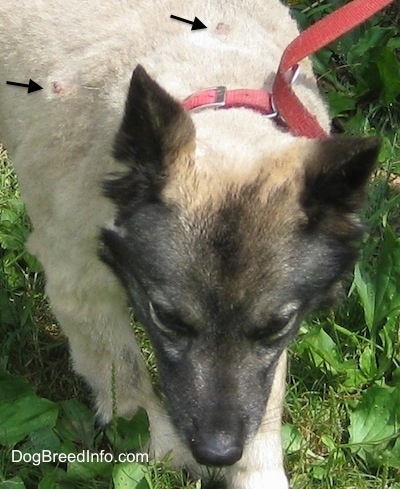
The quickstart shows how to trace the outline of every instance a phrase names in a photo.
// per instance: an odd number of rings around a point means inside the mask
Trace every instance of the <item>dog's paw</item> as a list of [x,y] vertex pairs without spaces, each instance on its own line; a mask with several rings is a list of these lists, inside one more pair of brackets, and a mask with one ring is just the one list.
[[150,457],[157,461],[166,459],[171,467],[178,469],[185,467],[192,473],[197,474],[199,465],[194,460],[189,450],[184,444],[176,432],[168,416],[160,406],[156,409],[148,410],[147,413],[149,417],[150,425],[150,447],[149,451]]

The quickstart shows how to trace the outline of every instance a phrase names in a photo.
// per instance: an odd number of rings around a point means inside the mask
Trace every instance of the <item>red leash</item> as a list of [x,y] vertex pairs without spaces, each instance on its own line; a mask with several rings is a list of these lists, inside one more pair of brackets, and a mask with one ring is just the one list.
[[246,89],[228,90],[223,86],[208,88],[190,95],[182,104],[186,110],[193,110],[207,108],[218,108],[245,107],[255,110],[269,117],[279,116],[293,135],[311,138],[324,138],[328,137],[315,118],[301,102],[292,89],[290,84],[297,70],[297,63],[324,47],[363,22],[388,5],[394,0],[353,0],[309,27],[290,43],[283,53],[278,70],[274,80],[272,95],[264,90]]
[[315,117],[304,106],[295,94],[290,85],[290,80],[287,76],[288,71],[301,60],[319,50],[360,24],[394,1],[392,0],[354,0],[310,26],[291,42],[284,52],[273,85],[273,98],[276,109],[291,131],[296,136],[305,136],[311,138],[323,138],[327,136]]

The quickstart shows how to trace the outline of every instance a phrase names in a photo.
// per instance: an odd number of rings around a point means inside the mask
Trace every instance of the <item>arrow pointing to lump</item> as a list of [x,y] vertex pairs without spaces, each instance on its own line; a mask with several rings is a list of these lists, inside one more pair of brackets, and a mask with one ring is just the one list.
[[28,94],[42,89],[42,87],[32,80],[30,78],[29,83],[30,84],[16,83],[18,82],[7,81],[6,84],[21,87],[26,87],[28,88],[27,92]]
[[181,18],[174,15],[170,15],[170,18],[183,22],[193,25],[191,30],[195,30],[204,29],[208,27],[202,23],[196,16],[193,22],[186,19]]

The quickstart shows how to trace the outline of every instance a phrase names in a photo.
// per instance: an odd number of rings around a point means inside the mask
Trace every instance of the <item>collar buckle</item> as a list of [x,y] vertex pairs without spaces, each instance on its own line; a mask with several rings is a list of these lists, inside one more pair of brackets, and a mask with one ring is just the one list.
[[210,87],[204,90],[199,90],[195,92],[186,98],[183,102],[183,106],[193,112],[197,112],[207,108],[217,108],[224,107],[226,104],[227,86],[213,86],[215,87]]
[[227,87],[225,86],[216,86],[214,88],[216,92],[216,99],[215,103],[209,105],[212,105],[210,106],[220,107],[224,106],[226,103],[226,99]]

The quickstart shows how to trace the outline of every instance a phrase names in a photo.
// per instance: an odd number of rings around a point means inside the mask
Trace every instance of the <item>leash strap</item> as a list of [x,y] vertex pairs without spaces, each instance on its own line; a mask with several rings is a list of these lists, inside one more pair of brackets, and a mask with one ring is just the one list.
[[204,108],[219,108],[246,107],[257,111],[271,118],[278,116],[278,121],[286,125],[293,135],[311,138],[324,138],[329,137],[317,120],[302,103],[291,88],[291,84],[296,76],[299,62],[324,47],[355,27],[359,25],[379,11],[393,2],[395,0],[352,0],[344,6],[318,21],[304,31],[288,45],[283,54],[273,84],[272,95],[264,90],[246,89],[227,90],[224,86],[214,87],[199,91],[191,95],[181,103],[186,110],[200,110]]
[[280,63],[273,85],[273,99],[276,109],[294,136],[305,136],[311,138],[326,138],[327,134],[321,127],[316,118],[303,105],[290,86],[291,79],[290,70],[300,61],[324,47],[355,27],[359,25],[379,11],[390,4],[394,0],[352,0],[352,1],[315,23],[304,31],[288,45],[283,54]]

